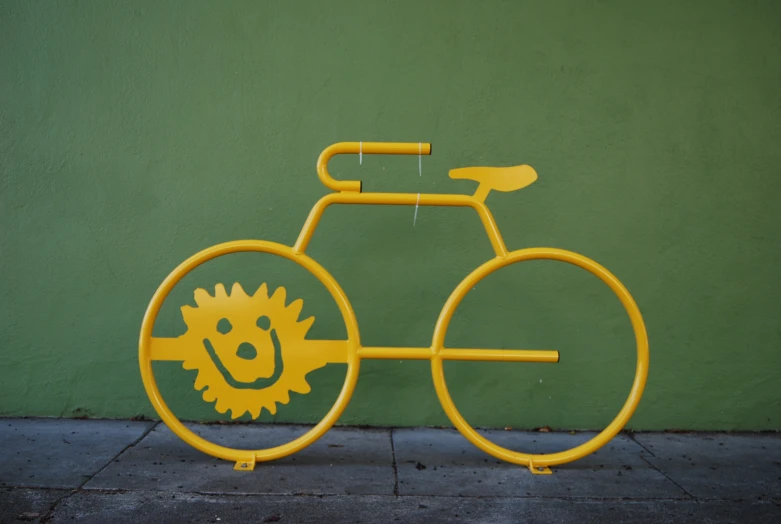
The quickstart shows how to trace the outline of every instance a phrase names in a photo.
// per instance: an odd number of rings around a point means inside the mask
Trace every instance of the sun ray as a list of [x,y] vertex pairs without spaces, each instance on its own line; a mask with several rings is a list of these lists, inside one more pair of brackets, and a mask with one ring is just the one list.
[[230,298],[234,299],[239,298],[246,300],[250,298],[244,290],[242,286],[237,282],[232,285]]
[[203,307],[207,305],[212,298],[212,297],[206,290],[202,288],[197,288],[194,293],[194,298],[196,302],[199,307]]
[[287,310],[294,321],[297,320],[303,307],[303,299],[296,299],[287,306]]
[[268,300],[268,288],[266,283],[263,283],[256,291],[253,297],[257,299],[260,298],[267,300]]
[[315,317],[311,316],[297,323],[302,333],[302,338],[309,330],[315,321]]
[[271,303],[282,309],[285,307],[286,293],[285,287],[278,287],[274,292],[271,298]]
[[217,299],[222,299],[227,298],[227,293],[225,288],[223,284],[219,283],[215,285],[215,293],[214,298]]

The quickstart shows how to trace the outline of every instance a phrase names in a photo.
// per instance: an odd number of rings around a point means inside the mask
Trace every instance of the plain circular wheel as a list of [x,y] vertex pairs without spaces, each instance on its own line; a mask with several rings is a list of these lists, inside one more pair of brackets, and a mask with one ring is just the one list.
[[[335,423],[346,407],[356,384],[359,372],[359,359],[357,353],[359,334],[356,318],[348,299],[334,278],[319,264],[307,255],[294,253],[291,247],[276,243],[257,240],[242,240],[215,245],[192,256],[182,263],[164,280],[155,293],[144,316],[139,341],[139,361],[144,387],[155,410],[170,429],[183,440],[200,451],[219,458],[239,462],[256,462],[273,460],[295,453],[316,441]],[[307,432],[291,442],[272,448],[255,450],[234,449],[215,444],[199,436],[183,425],[163,400],[153,374],[151,354],[152,334],[155,321],[163,302],[176,284],[188,273],[205,262],[224,255],[242,252],[252,252],[265,253],[289,259],[312,273],[328,290],[339,308],[347,330],[347,370],[344,384],[336,401],[322,420]]]
[[[567,463],[594,452],[609,442],[626,424],[634,412],[639,402],[646,383],[649,364],[649,354],[647,332],[640,312],[634,300],[621,282],[603,266],[577,253],[553,248],[532,248],[513,251],[505,257],[497,257],[478,267],[459,284],[448,299],[438,319],[433,336],[433,347],[436,353],[432,360],[432,377],[440,403],[453,424],[470,442],[490,455],[508,462],[524,465],[530,468],[540,468]],[[636,340],[637,362],[634,380],[628,397],[619,413],[607,427],[592,439],[574,448],[551,454],[528,454],[514,451],[495,444],[476,431],[464,418],[456,407],[447,388],[444,375],[443,359],[438,353],[443,349],[446,332],[454,312],[466,294],[486,276],[508,265],[529,260],[556,260],[577,266],[591,273],[608,285],[620,300],[629,316]]]

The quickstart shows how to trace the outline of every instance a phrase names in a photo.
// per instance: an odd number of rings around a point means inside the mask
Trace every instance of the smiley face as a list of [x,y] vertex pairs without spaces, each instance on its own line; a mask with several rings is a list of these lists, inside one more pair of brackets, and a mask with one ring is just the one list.
[[[222,351],[218,351],[211,339],[205,337],[203,344],[209,356],[228,384],[238,389],[262,389],[270,386],[279,378],[284,370],[284,364],[282,358],[282,350],[278,335],[271,325],[271,321],[267,315],[261,315],[254,324],[262,333],[254,333],[253,341],[244,340],[237,345],[235,336],[230,336],[234,332],[233,325],[228,318],[223,317],[217,324],[216,330],[221,336],[213,337],[218,343]],[[267,359],[269,345],[272,349],[271,362]],[[252,334],[253,330],[244,330],[245,336],[248,331]],[[262,352],[257,349],[258,345],[262,348]],[[270,369],[271,373],[266,372]]]
[[272,377],[275,372],[275,352],[270,319],[267,315],[263,314],[257,316],[239,311],[223,311],[224,316],[219,319],[211,336],[204,338],[204,344],[217,365],[225,369],[233,380],[246,384],[251,383],[258,379],[266,379]]

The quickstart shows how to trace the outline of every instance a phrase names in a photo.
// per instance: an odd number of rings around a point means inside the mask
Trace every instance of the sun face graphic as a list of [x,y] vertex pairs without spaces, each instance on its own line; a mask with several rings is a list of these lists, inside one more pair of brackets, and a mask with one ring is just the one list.
[[184,369],[198,371],[195,387],[207,402],[215,402],[215,410],[223,414],[230,410],[233,420],[249,412],[253,418],[259,417],[263,408],[275,415],[278,403],[288,404],[291,390],[303,394],[312,390],[306,380],[306,374],[326,364],[326,358],[312,358],[311,352],[307,352],[305,337],[314,321],[314,317],[298,320],[304,302],[299,299],[285,305],[286,290],[279,286],[270,297],[265,283],[250,297],[239,283],[234,283],[229,295],[222,284],[217,284],[213,296],[203,289],[197,289],[194,294],[197,307],[183,306],[181,310],[188,330],[180,339],[191,348],[183,362]]

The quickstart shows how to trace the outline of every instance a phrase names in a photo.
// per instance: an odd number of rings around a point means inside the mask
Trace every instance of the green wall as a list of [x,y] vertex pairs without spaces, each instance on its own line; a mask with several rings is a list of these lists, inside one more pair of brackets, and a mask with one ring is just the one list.
[[[494,193],[487,199],[510,247],[551,246],[579,251],[610,268],[631,290],[648,322],[652,360],[647,390],[631,428],[781,429],[781,205],[781,3],[773,1],[564,1],[410,2],[118,2],[3,2],[0,6],[0,415],[124,417],[154,414],[142,388],[137,365],[137,335],[146,305],[162,279],[185,257],[214,243],[247,237],[292,244],[312,204],[326,192],[313,170],[320,150],[337,141],[432,141],[434,156],[424,158],[421,177],[415,157],[339,157],[331,164],[341,178],[362,178],[366,191],[471,193],[474,183],[448,179],[447,169],[462,166],[532,164],[540,181],[518,193]],[[518,265],[491,276],[467,297],[448,334],[449,346],[560,348],[561,364],[448,364],[445,371],[456,402],[473,425],[598,429],[613,418],[628,391],[634,364],[631,330],[619,304],[597,280],[576,269],[551,262]],[[414,228],[412,207],[341,207],[328,210],[309,252],[341,282],[356,311],[365,345],[428,345],[437,315],[455,284],[492,253],[478,220],[469,209],[420,208]],[[193,288],[218,282],[285,286],[290,297],[304,297],[304,314],[317,316],[309,337],[337,338],[345,333],[335,306],[311,276],[269,256],[245,254],[205,266],[178,286],[161,315],[155,334],[172,336],[185,331],[177,307],[192,302]],[[340,422],[403,425],[446,424],[425,362],[365,362],[355,396]],[[331,405],[345,372],[336,364],[310,374],[313,394],[295,398],[274,417],[276,421],[313,421]],[[183,419],[218,417],[193,388],[193,373],[172,362],[155,365],[164,396]]]

